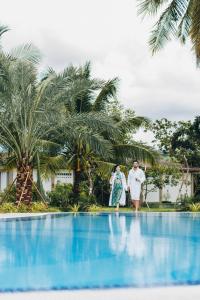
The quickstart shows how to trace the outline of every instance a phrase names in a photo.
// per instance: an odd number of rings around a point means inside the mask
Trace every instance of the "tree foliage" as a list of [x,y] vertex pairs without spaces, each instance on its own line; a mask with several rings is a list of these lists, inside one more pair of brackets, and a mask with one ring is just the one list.
[[199,166],[200,158],[200,117],[198,116],[192,121],[183,121],[173,122],[166,119],[157,120],[152,124],[151,128],[154,134],[155,138],[154,143],[164,155],[167,155],[171,157],[184,164],[185,164],[185,158],[190,166]]

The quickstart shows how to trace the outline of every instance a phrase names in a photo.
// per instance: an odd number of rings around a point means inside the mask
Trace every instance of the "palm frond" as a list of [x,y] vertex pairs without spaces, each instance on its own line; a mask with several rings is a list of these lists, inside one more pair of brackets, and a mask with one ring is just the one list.
[[143,126],[150,124],[150,120],[148,118],[140,116],[135,116],[129,115],[131,116],[128,116],[119,122],[117,124],[119,128],[121,128],[122,131],[129,132],[135,132],[133,131],[137,130]]
[[177,34],[177,29],[178,23],[180,20],[184,15],[187,9],[187,1],[173,0],[170,4],[161,15],[161,16],[158,21],[155,25],[153,30],[152,30],[150,38],[149,43],[150,46],[153,54],[157,51],[161,49],[172,36],[176,36]]
[[91,74],[91,64],[89,60],[88,63],[87,61],[83,67],[80,71],[83,72],[83,77],[89,79]]
[[107,140],[103,138],[100,134],[94,133],[94,134],[90,132],[84,131],[86,132],[82,133],[81,137],[85,144],[90,148],[93,153],[101,157],[110,158],[113,156],[112,144]]
[[114,79],[108,81],[104,84],[97,97],[93,105],[93,111],[102,111],[105,109],[105,105],[108,103],[109,99],[110,98],[115,96],[116,94],[117,89],[117,85],[119,80],[118,78],[114,78]]
[[141,143],[137,143],[135,142],[129,145],[127,144],[115,145],[114,148],[116,152],[117,157],[118,157],[124,161],[131,160],[129,159],[133,160],[136,159],[145,163],[155,164],[156,162],[156,158],[160,157],[159,156],[159,154],[153,149],[152,148]]
[[111,137],[119,137],[120,133],[120,129],[118,128],[116,124],[113,123],[111,119],[110,119],[105,115],[101,113],[82,113],[80,114],[72,115],[66,119],[66,126],[71,128],[79,126],[79,127],[83,126],[87,128],[91,129],[95,132],[97,132],[101,133],[105,131],[108,132]]
[[1,169],[6,170],[6,171],[13,170],[15,167],[16,169],[16,155],[13,153],[7,154],[9,153],[4,153],[3,157],[1,157],[0,161],[0,165]]
[[42,177],[47,178],[49,178],[49,176],[55,174],[56,172],[57,171],[61,169],[66,169],[67,167],[67,163],[66,159],[64,155],[59,155],[53,156],[47,155],[45,156],[44,154],[40,156],[40,170]]
[[178,27],[178,29],[177,33],[178,37],[183,44],[185,43],[190,33],[190,30],[192,22],[192,17],[193,1],[189,1],[189,3],[186,11],[182,18],[182,19]]
[[158,9],[162,7],[165,3],[169,2],[169,0],[138,0],[138,14],[143,16],[143,17],[148,14],[149,15],[155,15],[158,11]]
[[192,14],[191,18],[192,18],[190,31],[191,39],[193,45],[193,49],[196,55],[196,59],[197,65],[198,67],[200,64],[200,2],[197,0],[193,0],[193,7]]
[[105,161],[99,160],[95,160],[95,162],[97,166],[97,173],[99,173],[102,175],[100,176],[109,177],[111,175],[112,171],[116,164],[112,162]]
[[1,23],[0,28],[0,39],[4,33],[8,31],[9,31],[9,27],[5,25],[2,25]]
[[41,54],[37,47],[31,44],[26,44],[19,46],[11,50],[9,54],[13,59],[17,59],[33,63],[33,64],[37,64],[40,62],[41,58]]

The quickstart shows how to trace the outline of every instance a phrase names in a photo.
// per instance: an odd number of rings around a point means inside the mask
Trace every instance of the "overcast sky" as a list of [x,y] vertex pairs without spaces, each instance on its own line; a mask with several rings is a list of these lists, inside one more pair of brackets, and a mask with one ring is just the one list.
[[138,115],[144,115],[153,119],[164,117],[171,119],[190,119],[199,113],[200,103],[199,99],[200,89],[200,70],[196,69],[194,57],[189,47],[182,47],[176,42],[171,43],[154,57],[152,57],[147,43],[152,20],[142,20],[137,15],[136,0],[50,0],[46,1],[36,0],[6,0],[1,3],[0,22],[9,26],[12,30],[3,37],[3,46],[8,49],[22,43],[31,42],[40,48],[43,54],[42,69],[51,66],[57,70],[61,70],[70,63],[81,64],[88,60],[92,61],[93,75],[106,79],[118,76],[120,79],[120,83],[118,96],[125,106],[135,109]]

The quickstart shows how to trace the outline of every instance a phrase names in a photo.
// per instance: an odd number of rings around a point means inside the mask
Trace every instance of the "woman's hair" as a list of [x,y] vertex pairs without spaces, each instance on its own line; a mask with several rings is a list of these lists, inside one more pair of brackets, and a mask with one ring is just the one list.
[[117,167],[120,167],[120,165],[116,164],[118,165],[115,165],[114,169],[113,167],[113,172],[116,172]]

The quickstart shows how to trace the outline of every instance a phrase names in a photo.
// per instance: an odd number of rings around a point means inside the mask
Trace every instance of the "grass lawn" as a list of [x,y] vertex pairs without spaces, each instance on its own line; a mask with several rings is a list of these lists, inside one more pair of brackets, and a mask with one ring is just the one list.
[[[167,208],[163,207],[162,209],[162,207],[158,208],[152,208],[148,209],[147,207],[144,207],[139,210],[142,212],[176,212],[176,209],[174,208]],[[101,207],[103,208],[99,209],[99,212],[114,212],[115,210],[114,208],[108,207]],[[119,212],[131,212],[134,210],[131,208],[126,207],[125,208],[121,208],[120,207]]]

